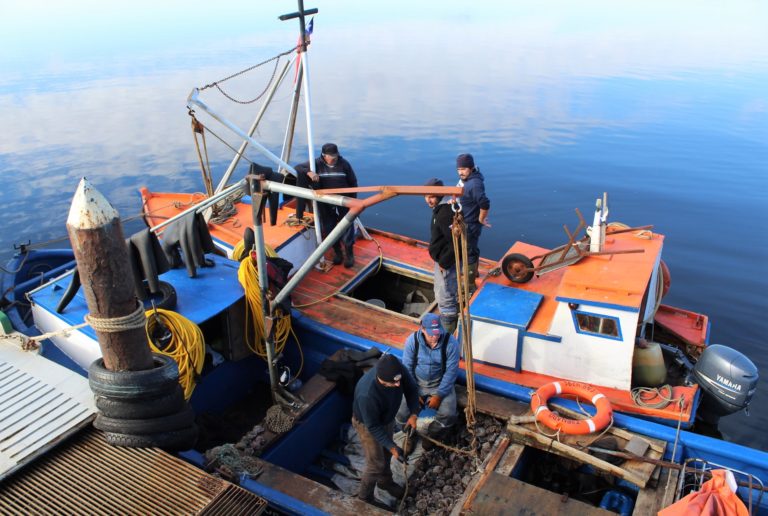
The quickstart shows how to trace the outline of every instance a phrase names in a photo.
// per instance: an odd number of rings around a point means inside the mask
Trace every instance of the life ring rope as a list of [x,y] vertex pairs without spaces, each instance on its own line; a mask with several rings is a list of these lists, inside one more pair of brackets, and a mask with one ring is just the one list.
[[[570,381],[556,381],[544,385],[531,395],[531,409],[538,422],[551,429],[560,432],[571,435],[583,435],[593,433],[604,429],[612,424],[613,420],[611,404],[607,397],[591,385],[583,383]],[[547,405],[548,399],[561,394],[569,394],[589,400],[597,409],[596,414],[590,418],[578,420],[566,418],[550,410]]]

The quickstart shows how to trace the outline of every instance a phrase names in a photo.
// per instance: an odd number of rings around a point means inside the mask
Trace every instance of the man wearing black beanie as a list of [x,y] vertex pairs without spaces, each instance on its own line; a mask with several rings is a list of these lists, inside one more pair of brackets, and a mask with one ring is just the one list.
[[379,360],[376,367],[369,370],[359,381],[355,389],[352,423],[359,435],[363,446],[366,459],[366,466],[362,476],[358,496],[362,501],[372,502],[376,485],[399,500],[404,495],[404,489],[393,481],[390,465],[390,454],[399,460],[404,460],[404,451],[393,442],[394,419],[404,395],[410,414],[406,426],[410,426],[415,430],[419,408],[418,391],[415,382],[396,357],[390,354],[384,354]]
[[471,154],[465,153],[457,156],[456,163],[458,175],[460,179],[457,185],[464,187],[464,192],[460,200],[462,207],[462,211],[467,228],[468,263],[470,292],[474,292],[476,285],[475,281],[478,277],[478,269],[480,252],[478,243],[483,227],[491,227],[488,218],[490,202],[485,192],[484,179]]

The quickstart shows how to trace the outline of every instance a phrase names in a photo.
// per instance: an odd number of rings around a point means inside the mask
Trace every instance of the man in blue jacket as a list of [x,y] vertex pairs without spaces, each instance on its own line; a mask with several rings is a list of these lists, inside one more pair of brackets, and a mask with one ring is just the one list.
[[385,354],[379,360],[376,366],[365,373],[356,385],[354,397],[352,424],[360,437],[366,460],[366,465],[361,480],[358,496],[363,501],[372,502],[374,491],[377,485],[399,500],[404,495],[404,489],[393,481],[390,466],[391,455],[399,460],[404,460],[404,452],[393,440],[394,420],[403,398],[405,398],[404,424],[415,429],[419,406],[418,391],[413,379],[397,358],[390,354]]
[[[333,143],[327,143],[322,146],[321,157],[315,159],[315,173],[311,172],[310,163],[306,162],[295,167],[298,175],[297,180],[297,186],[305,188],[310,187],[317,190],[353,187],[358,187],[356,175],[350,163],[340,155],[337,145]],[[353,224],[333,246],[334,254],[332,262],[336,265],[343,263],[346,268],[351,268],[354,264],[354,254],[353,247],[355,240],[355,228]],[[318,207],[321,224],[321,232],[324,239],[348,212],[348,208],[318,202]],[[306,200],[298,197],[296,216],[300,221],[303,217]],[[345,194],[356,199],[357,193]],[[342,253],[343,246],[346,258]]]
[[[459,344],[455,337],[444,330],[437,315],[428,313],[422,320],[421,327],[407,338],[403,353],[403,368],[412,374],[416,382],[420,399],[424,401],[426,406],[437,411],[434,421],[430,424],[427,435],[437,440],[442,440],[457,418],[457,407],[455,385],[459,368]],[[407,400],[403,400],[395,420],[401,425],[413,411]],[[433,444],[425,439],[422,446],[428,450]]]
[[471,291],[475,291],[475,281],[478,276],[478,262],[480,253],[478,245],[483,226],[492,227],[487,219],[490,206],[490,201],[485,193],[484,177],[480,172],[479,168],[475,166],[474,157],[470,154],[460,154],[457,158],[457,171],[460,179],[457,186],[463,186],[464,192],[460,200],[463,215],[467,228],[468,265],[469,271],[469,286]]

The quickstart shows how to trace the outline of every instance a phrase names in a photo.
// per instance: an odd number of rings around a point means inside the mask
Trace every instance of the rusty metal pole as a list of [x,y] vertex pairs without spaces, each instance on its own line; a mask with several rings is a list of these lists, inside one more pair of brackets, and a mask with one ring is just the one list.
[[[83,290],[91,317],[101,321],[128,316],[136,312],[139,305],[135,294],[132,270],[130,266],[119,214],[99,192],[84,177],[78,186],[73,199],[67,221],[67,230],[76,259]],[[114,371],[150,369],[154,366],[144,327],[133,324],[131,328],[107,331],[99,325],[95,328],[106,368]]]

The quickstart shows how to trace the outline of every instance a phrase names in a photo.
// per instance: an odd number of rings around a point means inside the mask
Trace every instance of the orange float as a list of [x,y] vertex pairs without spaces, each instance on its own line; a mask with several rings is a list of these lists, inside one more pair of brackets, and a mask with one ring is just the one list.
[[[548,428],[572,435],[582,435],[596,432],[603,429],[609,425],[612,419],[612,408],[608,398],[591,385],[583,383],[570,381],[557,381],[543,385],[531,396],[531,409],[537,420]],[[597,413],[592,418],[579,420],[565,418],[551,411],[547,405],[548,399],[561,394],[571,394],[589,400],[597,408]]]

